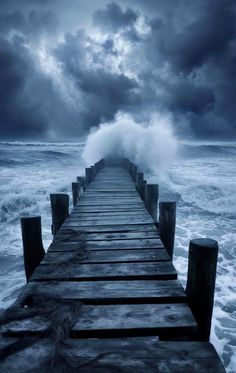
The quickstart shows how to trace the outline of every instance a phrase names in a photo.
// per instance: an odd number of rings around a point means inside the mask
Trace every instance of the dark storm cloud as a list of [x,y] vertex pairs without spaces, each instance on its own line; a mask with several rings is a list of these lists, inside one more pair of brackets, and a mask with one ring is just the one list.
[[7,13],[0,16],[0,32],[3,36],[14,30],[24,34],[26,36],[32,38],[32,36],[42,36],[42,34],[48,34],[56,31],[59,26],[58,18],[50,11],[44,12],[34,11],[30,11],[28,15],[25,15],[18,11],[17,12]]
[[[18,1],[3,2],[2,12],[0,16],[0,75],[1,79],[0,92],[0,136],[43,136],[49,130],[65,136],[80,135],[82,130],[86,130],[104,121],[111,120],[119,110],[131,113],[139,120],[146,120],[152,111],[171,112],[177,124],[177,131],[184,137],[187,126],[194,137],[236,137],[236,107],[234,100],[236,93],[236,57],[235,0],[200,0],[196,2],[187,0],[129,0],[109,3],[105,0],[101,2],[96,1],[85,6],[83,1],[70,0],[67,4],[74,5],[71,17],[74,21],[73,29],[66,27],[71,23],[67,7],[65,17],[65,3],[61,0],[54,1],[46,0],[23,0],[20,7]],[[92,24],[86,29],[80,30],[80,22],[89,15]],[[42,55],[46,68],[42,67],[40,59]],[[41,44],[47,46],[46,50],[40,50]],[[78,10],[78,21],[73,13]]]
[[[202,2],[202,8],[198,12],[197,16],[191,23],[186,25],[182,30],[176,32],[168,21],[160,23],[158,19],[159,25],[157,32],[157,44],[161,52],[167,60],[176,69],[185,72],[190,72],[195,68],[200,66],[212,57],[217,57],[226,52],[230,42],[235,38],[235,16],[232,9],[232,1],[224,0],[215,0],[212,2]],[[154,27],[157,25],[154,22]],[[154,28],[154,33],[157,30]]]
[[93,18],[95,26],[96,25],[114,32],[120,31],[120,29],[130,26],[131,26],[135,23],[137,19],[137,15],[136,12],[129,8],[123,11],[121,7],[116,3],[111,3],[107,5],[106,9],[100,9],[95,12]]
[[[36,74],[34,64],[26,48],[22,45],[22,41],[20,38],[16,38],[13,43],[10,43],[1,39],[0,42],[0,78],[1,82],[0,89],[0,99],[1,103],[0,108],[0,120],[1,136],[12,137],[13,133],[15,137],[21,137],[22,135],[31,137],[42,133],[47,128],[47,121],[42,108],[39,103],[37,97],[43,87],[44,83],[41,77],[34,76],[34,83],[30,80],[29,76]],[[35,88],[35,95],[32,97],[32,89]],[[46,92],[49,87],[45,87]],[[32,87],[29,86],[33,83]]]
[[[128,107],[134,105],[135,97],[134,89],[136,88],[137,83],[123,74],[119,74],[111,71],[98,65],[99,58],[93,50],[85,46],[89,40],[82,30],[75,35],[67,35],[64,43],[58,45],[54,52],[55,55],[60,62],[65,75],[70,77],[78,90],[82,96],[82,101],[78,103],[80,111],[79,117],[80,121],[84,128],[89,128],[99,124],[100,122],[113,119],[118,110],[124,110]],[[114,46],[112,41],[108,39],[102,46],[111,51]],[[88,65],[86,56],[89,52],[93,57],[93,62]]]
[[[161,93],[156,96],[158,103],[157,107],[171,111],[179,122],[188,122],[193,134],[198,137],[228,137],[236,135],[236,111],[234,101],[236,90],[236,33],[235,2],[230,0],[216,0],[212,1],[202,0],[191,2],[184,0],[178,0],[174,3],[169,1],[165,2],[148,0],[147,2],[142,2],[142,7],[148,8],[149,22],[152,31],[140,48],[148,59],[145,75],[146,88],[148,82],[152,79],[152,95],[154,94],[153,85],[155,80],[155,86]],[[158,69],[164,68],[164,75],[160,72],[158,78],[153,72]]]

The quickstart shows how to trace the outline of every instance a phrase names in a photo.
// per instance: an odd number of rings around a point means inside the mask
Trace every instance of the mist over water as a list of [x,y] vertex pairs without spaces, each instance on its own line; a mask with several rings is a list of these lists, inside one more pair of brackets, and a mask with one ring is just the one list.
[[98,159],[109,157],[124,157],[135,163],[144,171],[155,174],[157,170],[164,171],[168,168],[175,158],[177,149],[177,141],[173,134],[171,118],[157,113],[153,114],[146,125],[139,123],[134,120],[132,116],[123,113],[119,113],[115,118],[114,122],[101,125],[96,131],[90,134],[87,140],[82,156],[89,165],[93,163]]
[[[160,182],[160,199],[177,200],[177,221],[174,262],[181,281],[185,287],[187,268],[188,244],[190,239],[198,237],[211,237],[219,242],[219,254],[212,331],[211,339],[230,373],[235,372],[236,360],[235,346],[236,342],[236,289],[235,285],[236,231],[236,177],[235,173],[236,155],[236,143],[177,143],[172,131],[171,122],[168,118],[161,118],[166,124],[166,130],[161,130],[157,124],[157,117],[152,119],[148,125],[144,127],[129,117],[120,114],[112,124],[102,126],[88,137],[87,143],[44,143],[6,142],[0,144],[0,225],[0,285],[1,289],[0,300],[0,308],[5,308],[13,302],[25,282],[20,229],[20,216],[25,215],[42,215],[43,239],[46,250],[52,240],[51,229],[51,216],[49,194],[55,192],[71,193],[71,182],[84,173],[84,167],[96,161],[100,158],[112,155],[124,156],[129,158],[144,170],[148,181]],[[125,120],[128,128],[123,125]]]

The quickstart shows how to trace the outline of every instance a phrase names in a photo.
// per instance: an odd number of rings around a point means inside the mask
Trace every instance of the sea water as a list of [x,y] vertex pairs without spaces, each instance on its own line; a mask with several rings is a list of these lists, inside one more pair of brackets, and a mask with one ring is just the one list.
[[[209,237],[215,239],[219,242],[219,254],[217,272],[215,300],[212,327],[211,340],[221,357],[228,372],[234,373],[236,369],[236,296],[235,276],[236,268],[235,262],[236,252],[236,143],[184,143],[179,145],[178,156],[171,166],[160,179],[160,199],[177,200],[177,219],[174,263],[183,286],[186,285],[187,264],[189,240],[198,237]],[[12,303],[25,284],[20,227],[20,217],[30,215],[41,215],[42,219],[43,240],[45,249],[49,246],[52,239],[51,230],[51,216],[49,194],[61,192],[71,194],[71,182],[76,180],[76,176],[83,175],[85,162],[81,156],[84,148],[84,142],[71,143],[13,142],[1,142],[0,148],[0,308],[4,309]],[[148,175],[149,181],[158,180],[158,171]]]

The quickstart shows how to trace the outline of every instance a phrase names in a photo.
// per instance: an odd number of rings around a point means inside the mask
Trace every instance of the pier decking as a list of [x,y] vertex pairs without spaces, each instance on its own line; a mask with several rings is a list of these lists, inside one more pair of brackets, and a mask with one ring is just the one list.
[[[33,371],[60,371],[101,372],[208,372],[225,372],[218,355],[210,343],[198,341],[198,326],[188,304],[188,298],[180,282],[170,257],[161,240],[157,226],[152,217],[146,209],[126,168],[122,166],[114,166],[107,164],[98,172],[81,196],[77,204],[56,235],[44,258],[35,270],[23,292],[11,309],[11,317],[7,316],[1,324],[0,357],[0,371],[22,372]],[[56,354],[56,363],[48,356]],[[57,349],[58,343],[63,343],[63,348]],[[56,370],[54,363],[59,365]]]

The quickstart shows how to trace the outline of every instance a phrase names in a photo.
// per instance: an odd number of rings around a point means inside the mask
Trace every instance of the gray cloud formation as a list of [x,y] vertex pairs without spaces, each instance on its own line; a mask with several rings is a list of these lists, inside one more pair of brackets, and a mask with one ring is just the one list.
[[[119,110],[131,113],[139,120],[145,120],[152,111],[170,112],[174,117],[179,135],[184,136],[188,126],[188,133],[196,137],[215,138],[236,136],[236,109],[234,103],[236,88],[236,50],[235,5],[232,0],[201,0],[194,2],[183,0],[170,1],[148,0],[144,2],[140,0],[108,3],[100,9],[95,6],[91,21],[94,27],[82,31],[76,24],[74,32],[63,32],[63,9],[55,14],[49,1],[33,1],[44,6],[44,10],[28,9],[30,1],[25,1],[27,12],[16,8],[12,12],[13,2],[11,0],[11,11],[5,10],[0,17],[0,75],[1,79],[0,137],[20,137],[47,136],[49,132],[70,137],[80,134],[104,121],[111,120]],[[44,52],[44,63],[48,65],[45,71],[39,60],[39,50],[44,43],[49,44]]]

